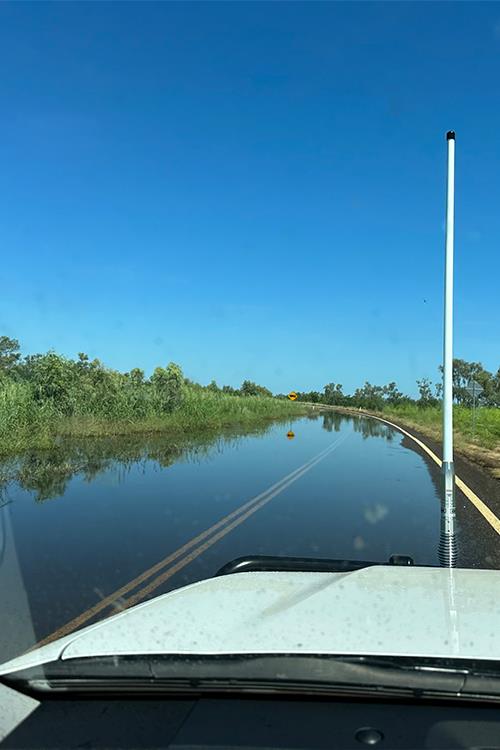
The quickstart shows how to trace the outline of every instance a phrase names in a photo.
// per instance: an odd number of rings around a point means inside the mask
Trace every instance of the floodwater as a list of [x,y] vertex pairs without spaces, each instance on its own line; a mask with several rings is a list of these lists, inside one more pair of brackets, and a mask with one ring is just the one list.
[[[215,574],[226,562],[244,555],[289,555],[385,561],[394,553],[409,555],[419,564],[438,565],[440,502],[437,483],[423,457],[405,445],[402,434],[375,420],[330,412],[273,424],[260,431],[177,445],[165,438],[98,440],[61,446],[55,451],[25,455],[0,467],[3,486],[0,502],[0,586],[2,601],[0,616],[0,661],[18,654],[100,602],[107,605],[82,622],[81,627],[125,607],[130,596],[138,601]],[[159,568],[134,585],[126,585],[165,559]],[[260,497],[244,511],[237,511],[255,497]]]

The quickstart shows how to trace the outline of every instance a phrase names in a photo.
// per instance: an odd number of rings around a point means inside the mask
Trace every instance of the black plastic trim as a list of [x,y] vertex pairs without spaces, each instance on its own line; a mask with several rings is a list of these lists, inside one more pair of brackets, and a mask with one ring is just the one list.
[[237,558],[225,564],[215,575],[220,576],[244,572],[350,572],[373,566],[384,565],[391,565],[404,566],[415,565],[412,557],[401,555],[392,555],[388,562],[382,562],[355,560],[300,557],[262,556],[253,556]]

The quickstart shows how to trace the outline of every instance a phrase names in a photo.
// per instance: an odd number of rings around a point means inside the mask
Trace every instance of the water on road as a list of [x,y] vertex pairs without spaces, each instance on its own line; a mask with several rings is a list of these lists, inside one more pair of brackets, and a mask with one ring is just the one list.
[[[150,439],[142,445],[121,440],[60,447],[59,451],[22,457],[1,471],[11,479],[4,482],[1,515],[0,582],[4,604],[1,617],[0,661],[18,653],[100,603],[104,605],[81,622],[81,626],[119,610],[131,596],[138,601],[214,574],[227,561],[245,555],[290,555],[386,561],[393,552],[412,556],[416,563],[436,565],[439,536],[440,501],[436,482],[422,456],[405,445],[401,434],[378,421],[328,412],[287,423],[276,423],[256,434],[228,435],[211,442],[176,447],[164,439]],[[158,567],[138,582],[143,572]]]

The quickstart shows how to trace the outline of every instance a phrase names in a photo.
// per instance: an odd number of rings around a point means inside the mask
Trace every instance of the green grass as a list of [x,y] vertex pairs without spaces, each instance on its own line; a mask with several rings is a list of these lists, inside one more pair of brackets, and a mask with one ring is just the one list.
[[[470,408],[455,406],[453,411],[454,423],[454,432],[457,440],[467,444],[494,450],[500,446],[500,409],[482,407],[476,410],[476,420],[475,431],[473,431],[472,412]],[[384,409],[384,414],[392,416],[396,422],[399,417],[403,421],[421,427],[440,440],[442,435],[442,412],[440,406],[430,407],[420,407],[415,404],[406,404]]]
[[51,402],[38,402],[34,399],[29,385],[22,383],[10,383],[0,390],[0,454],[15,454],[31,448],[51,448],[63,437],[93,437],[163,433],[176,434],[197,434],[209,431],[213,433],[227,427],[246,428],[260,425],[271,420],[283,419],[305,413],[306,408],[297,403],[259,396],[236,396],[213,392],[197,388],[185,387],[181,406],[170,414],[150,413],[146,416],[96,416],[84,411],[69,417],[62,416]]

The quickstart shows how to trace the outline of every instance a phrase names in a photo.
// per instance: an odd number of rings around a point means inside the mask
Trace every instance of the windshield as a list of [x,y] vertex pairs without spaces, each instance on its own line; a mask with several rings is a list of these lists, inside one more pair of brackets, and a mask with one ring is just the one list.
[[[77,668],[86,659],[126,655],[130,649],[169,654],[313,654],[442,659],[500,659],[499,616],[494,606],[500,579],[500,501],[499,216],[497,68],[500,51],[500,13],[496,3],[6,3],[0,7],[0,105],[2,291],[0,305],[0,664],[102,622],[110,627],[72,647]],[[166,594],[159,610],[138,608]]]

